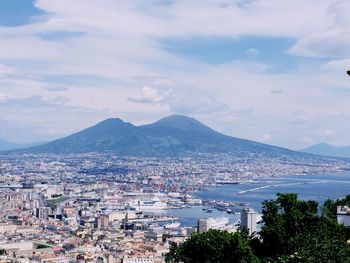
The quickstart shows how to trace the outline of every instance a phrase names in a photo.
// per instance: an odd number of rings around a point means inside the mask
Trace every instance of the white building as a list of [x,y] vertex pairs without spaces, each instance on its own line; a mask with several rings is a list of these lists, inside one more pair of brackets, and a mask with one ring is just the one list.
[[346,206],[338,206],[337,209],[337,220],[339,224],[343,224],[345,226],[350,227],[350,207]]
[[257,231],[257,221],[258,213],[256,212],[251,208],[243,208],[241,212],[241,227],[244,228],[248,229],[250,235],[255,232]]
[[210,229],[224,230],[227,226],[229,223],[229,219],[227,218],[215,218],[217,219],[212,218],[208,218],[206,219],[199,219],[198,222],[198,232],[201,233],[206,232]]
[[109,217],[109,221],[111,222],[116,221],[120,221],[126,219],[133,219],[137,218],[135,211],[114,211],[109,213],[108,212]]
[[14,234],[16,232],[17,228],[17,226],[13,224],[7,224],[1,223],[0,226],[0,234]]

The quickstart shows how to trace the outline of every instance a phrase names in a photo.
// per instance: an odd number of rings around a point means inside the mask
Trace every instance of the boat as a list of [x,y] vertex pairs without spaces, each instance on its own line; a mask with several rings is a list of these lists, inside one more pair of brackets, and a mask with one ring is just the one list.
[[240,183],[241,182],[235,181],[217,181],[214,183],[221,185],[236,185]]
[[174,223],[167,224],[163,227],[166,229],[174,229],[178,228],[181,224],[182,223],[176,222],[172,222]]
[[159,211],[167,209],[168,207],[166,203],[161,201],[160,200],[160,199],[156,197],[150,200],[133,200],[133,201],[129,203],[129,206],[137,211]]

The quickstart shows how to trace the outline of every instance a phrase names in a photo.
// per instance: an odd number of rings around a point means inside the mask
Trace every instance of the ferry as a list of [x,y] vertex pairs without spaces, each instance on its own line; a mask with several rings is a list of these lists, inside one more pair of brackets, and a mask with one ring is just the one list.
[[151,211],[149,212],[155,211],[159,211],[169,209],[166,203],[159,200],[161,199],[154,197],[156,198],[154,198],[150,200],[134,200],[129,203],[129,206],[137,211]]
[[167,224],[163,227],[166,229],[174,229],[178,228],[181,224],[182,223],[176,222],[172,222],[174,223]]

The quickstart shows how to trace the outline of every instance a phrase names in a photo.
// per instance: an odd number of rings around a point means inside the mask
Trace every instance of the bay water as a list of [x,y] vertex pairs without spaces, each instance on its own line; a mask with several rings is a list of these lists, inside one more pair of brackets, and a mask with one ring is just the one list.
[[[244,204],[244,206],[254,208],[257,212],[261,213],[262,201],[276,199],[276,193],[296,193],[300,199],[307,200],[314,200],[318,202],[319,206],[323,205],[324,201],[329,198],[334,200],[350,194],[350,173],[343,173],[339,174],[328,174],[299,176],[258,178],[238,184],[210,187],[205,190],[195,193],[195,196],[203,200],[230,201]],[[213,209],[211,213],[206,213],[201,206],[181,209],[171,209],[167,213],[182,218],[181,224],[185,226],[195,226],[199,218],[207,218],[228,217],[232,223],[238,219],[240,215],[228,214],[224,211],[220,211]],[[242,207],[237,206],[234,210],[240,210]]]

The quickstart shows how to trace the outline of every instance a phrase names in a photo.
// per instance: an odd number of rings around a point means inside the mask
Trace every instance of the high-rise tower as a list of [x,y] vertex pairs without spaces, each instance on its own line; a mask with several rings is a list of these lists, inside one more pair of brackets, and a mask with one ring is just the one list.
[[241,212],[241,227],[244,228],[248,229],[249,233],[250,234],[251,234],[257,231],[257,218],[258,214],[251,208],[243,208]]

